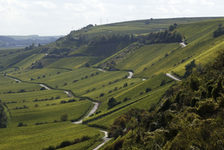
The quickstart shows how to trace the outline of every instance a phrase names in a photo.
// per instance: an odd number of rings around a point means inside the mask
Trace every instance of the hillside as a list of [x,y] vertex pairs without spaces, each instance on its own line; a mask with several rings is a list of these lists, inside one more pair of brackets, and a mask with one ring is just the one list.
[[[120,143],[126,149],[129,143],[128,139],[131,131],[138,132],[138,125],[142,130],[134,135],[139,136],[138,143],[133,143],[138,149],[145,141],[150,141],[145,135],[145,131],[151,131],[152,125],[159,137],[167,133],[170,116],[166,116],[167,122],[158,122],[157,118],[163,120],[167,112],[174,118],[183,117],[178,111],[188,112],[188,104],[178,105],[174,101],[175,97],[184,95],[186,89],[189,95],[201,102],[201,90],[192,91],[190,86],[192,76],[198,77],[200,88],[207,90],[206,84],[210,78],[204,79],[208,76],[205,72],[210,69],[215,73],[214,79],[218,79],[218,74],[222,71],[211,66],[207,69],[203,69],[208,63],[212,63],[224,47],[222,28],[221,24],[224,24],[224,18],[174,18],[172,19],[154,19],[126,22],[97,26],[89,25],[77,31],[73,31],[66,36],[46,45],[15,49],[0,50],[0,96],[3,113],[7,120],[6,128],[0,128],[0,149],[10,150],[15,149],[81,149],[79,150],[93,149],[103,143],[109,142],[102,149],[106,147],[111,148]],[[159,146],[168,148],[171,146],[169,137],[164,137]],[[135,116],[145,117],[145,121],[154,120],[148,128],[144,120],[136,121]],[[196,72],[191,75],[196,66],[202,73]],[[215,97],[204,97],[205,101],[210,100]],[[214,105],[217,111],[219,103],[215,101]],[[110,131],[111,138],[107,138],[107,131]],[[198,111],[199,104],[195,104],[194,108]],[[214,88],[217,81],[211,81]],[[174,103],[174,110],[169,107]],[[196,113],[200,120],[201,114]],[[164,110],[161,106],[168,107]],[[129,114],[134,114],[130,118]],[[172,138],[177,137],[172,134]]]
[[174,150],[185,149],[224,149],[224,144],[223,115],[224,111],[223,107],[224,101],[223,92],[224,94],[223,85],[224,57],[223,51],[215,60],[214,64],[207,64],[205,68],[196,68],[192,75],[182,82],[171,87],[166,93],[156,107],[152,107],[149,111],[141,110],[131,110],[124,115],[121,116],[114,121],[113,125],[110,129],[110,135],[116,139],[111,145],[105,148],[106,150],[131,149],[170,149]]

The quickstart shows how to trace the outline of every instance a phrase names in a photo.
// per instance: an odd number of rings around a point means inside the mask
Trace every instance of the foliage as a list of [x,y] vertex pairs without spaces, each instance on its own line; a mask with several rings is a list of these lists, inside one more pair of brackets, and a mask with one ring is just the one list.
[[142,36],[138,37],[139,41],[142,43],[148,44],[163,43],[170,43],[181,42],[183,38],[181,34],[175,31],[173,32],[167,30],[163,31],[154,33],[151,33],[146,36]]
[[[182,81],[182,83],[174,85],[167,91],[162,100],[160,105],[149,111],[133,109],[116,119],[110,129],[109,135],[114,138],[122,141],[118,149],[193,149],[224,149],[224,135],[224,116],[223,118],[224,110],[224,96],[223,98],[224,91],[223,87],[224,79],[222,76],[224,72],[224,52],[222,52],[213,64],[208,64],[206,67],[199,71],[193,71],[191,75],[187,79]],[[107,146],[106,149],[112,149],[116,145],[116,141],[112,144]]]

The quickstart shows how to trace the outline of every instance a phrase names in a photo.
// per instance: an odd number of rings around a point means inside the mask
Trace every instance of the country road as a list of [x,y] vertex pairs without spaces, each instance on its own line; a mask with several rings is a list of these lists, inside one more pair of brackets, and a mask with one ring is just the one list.
[[130,71],[128,72],[129,74],[130,75],[126,78],[131,79],[133,77],[134,73]]
[[47,90],[51,90],[51,88],[44,84],[39,84],[39,85]]
[[103,138],[103,143],[102,143],[92,150],[97,150],[101,148],[104,144],[111,140],[111,138],[108,138],[108,132],[106,131],[101,130],[101,133],[102,131],[105,135]]
[[[99,103],[97,102],[92,102],[94,105],[85,117],[75,122],[71,122],[74,124],[82,124],[83,120],[86,118],[87,118],[96,112],[99,106]],[[95,148],[92,150],[98,150],[100,148],[112,138],[108,138],[108,132],[103,130],[99,130],[105,134],[106,135],[102,138],[103,142]],[[41,83],[39,85],[42,87],[43,87],[47,90],[54,90],[45,84]],[[74,97],[74,94],[73,96],[72,92],[65,90],[64,89],[64,93],[68,95],[70,97]],[[8,77],[20,83],[21,82],[25,82],[23,81],[18,79],[10,76],[6,76]],[[133,74],[134,73],[130,72],[129,73],[130,78],[132,78]],[[34,84],[38,84],[39,83],[32,83]],[[105,71],[103,70],[102,70],[103,72]]]
[[174,76],[169,73],[166,73],[166,76],[171,78],[172,79],[177,81],[181,81],[181,80]]
[[99,103],[95,102],[92,102],[94,105],[87,115],[83,118],[77,121],[73,122],[73,124],[82,124],[82,123],[84,119],[89,117],[90,116],[95,113],[99,106]]
[[[93,102],[94,105],[87,115],[83,118],[77,121],[71,123],[76,124],[82,124],[82,123],[85,118],[87,118],[96,112],[99,106],[99,103],[97,102]],[[108,137],[108,132],[103,130],[99,130],[105,134],[106,135],[102,138],[103,142],[95,148],[92,150],[98,150],[100,148],[111,139],[109,138]]]

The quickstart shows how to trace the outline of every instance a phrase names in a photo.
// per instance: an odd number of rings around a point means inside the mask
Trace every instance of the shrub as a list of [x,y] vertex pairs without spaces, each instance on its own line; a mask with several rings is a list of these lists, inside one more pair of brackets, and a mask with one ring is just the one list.
[[41,87],[40,90],[47,90],[43,87]]
[[71,99],[67,101],[69,102],[69,103],[77,101],[75,99]]
[[119,104],[113,96],[112,98],[110,98],[107,104],[108,104],[108,109],[109,109],[117,105],[118,104]]
[[19,93],[27,92],[23,89],[22,89],[18,91],[20,92]]
[[53,146],[49,146],[48,148],[44,148],[43,150],[55,150],[57,149]]
[[68,119],[68,115],[67,114],[63,114],[61,117],[61,121],[67,121]]
[[106,94],[102,93],[101,92],[100,97],[102,97]]
[[19,122],[17,126],[17,127],[28,126],[22,122]]
[[68,102],[64,100],[63,100],[59,103],[64,104]]
[[64,147],[72,145],[72,142],[68,141],[64,141],[58,146],[56,147],[59,148],[64,148]]
[[128,85],[128,83],[124,83],[123,87],[127,87]]
[[193,91],[197,91],[199,88],[199,84],[200,86],[198,78],[194,77],[192,77],[190,81],[190,86]]
[[147,93],[151,91],[153,89],[149,88],[146,88],[145,92]]

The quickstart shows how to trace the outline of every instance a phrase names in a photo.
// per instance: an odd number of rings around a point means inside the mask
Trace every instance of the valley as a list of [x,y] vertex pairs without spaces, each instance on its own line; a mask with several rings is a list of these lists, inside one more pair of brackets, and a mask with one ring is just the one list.
[[[9,150],[13,149],[30,150],[50,150],[54,149],[71,150],[112,150],[116,146],[116,142],[125,141],[127,142],[132,131],[137,133],[136,119],[130,120],[129,124],[126,124],[128,115],[124,116],[123,121],[118,119],[127,113],[131,114],[133,110],[147,110],[146,117],[150,111],[159,108],[168,99],[164,98],[171,88],[185,83],[195,70],[200,70],[209,64],[213,63],[223,50],[224,45],[223,36],[214,37],[214,33],[218,28],[220,24],[224,24],[224,18],[174,18],[172,19],[155,19],[131,21],[97,26],[89,25],[79,30],[70,31],[71,33],[55,41],[45,45],[35,46],[30,49],[8,49],[0,50],[0,104],[0,108],[7,119],[5,128],[0,128],[0,149]],[[139,113],[139,118],[144,117],[144,114]],[[114,129],[119,126],[123,131]],[[123,129],[122,122],[125,126]],[[149,134],[152,132],[145,131]],[[171,27],[175,26],[171,31]],[[138,124],[143,128],[142,124]]]

